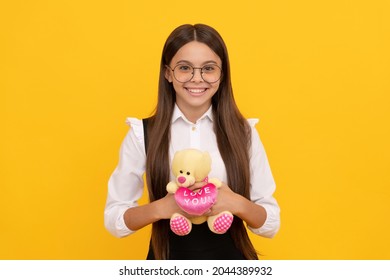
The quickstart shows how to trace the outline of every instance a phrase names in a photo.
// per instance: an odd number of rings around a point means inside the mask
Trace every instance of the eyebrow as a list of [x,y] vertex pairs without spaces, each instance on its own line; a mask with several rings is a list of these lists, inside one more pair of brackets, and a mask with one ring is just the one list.
[[[215,61],[213,60],[210,60],[203,62],[202,66],[203,65],[210,64],[214,64],[218,65],[219,64]],[[185,60],[181,60],[177,62],[176,65],[179,64],[185,63],[186,64],[195,65],[193,64],[189,61]]]

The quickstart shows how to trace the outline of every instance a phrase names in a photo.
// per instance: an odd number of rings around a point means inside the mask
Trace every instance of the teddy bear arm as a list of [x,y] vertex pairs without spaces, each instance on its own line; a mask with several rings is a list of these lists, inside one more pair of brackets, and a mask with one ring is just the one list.
[[177,184],[173,182],[170,182],[168,183],[166,188],[168,193],[175,193],[177,191],[178,187],[178,185]]
[[222,182],[218,179],[216,178],[212,178],[208,180],[208,182],[213,184],[218,188],[222,186]]

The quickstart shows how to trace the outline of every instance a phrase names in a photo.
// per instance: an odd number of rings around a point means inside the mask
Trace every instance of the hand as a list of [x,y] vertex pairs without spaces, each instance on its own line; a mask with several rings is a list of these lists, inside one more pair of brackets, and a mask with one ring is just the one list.
[[218,188],[218,193],[216,203],[211,207],[210,211],[206,213],[207,216],[211,216],[219,214],[221,212],[225,211],[229,211],[234,215],[238,210],[243,197],[240,195],[232,191],[229,187],[229,186],[224,183],[223,182],[220,188]]
[[177,204],[174,195],[175,194],[167,193],[167,195],[157,201],[158,205],[158,209],[157,210],[159,213],[160,219],[168,219],[175,213],[179,213],[182,211],[181,210]]
[[174,213],[178,213],[188,218],[194,217],[185,212],[178,206],[174,196],[174,194],[172,194],[168,193],[166,196],[158,200],[158,207],[159,219],[170,219],[171,217]]
[[196,183],[188,187],[189,190],[193,191],[197,192],[196,191],[200,189],[205,185],[208,183],[201,181],[203,182],[194,182]]
[[211,211],[205,214],[207,216],[213,216],[218,214],[224,211],[230,211],[234,215],[240,218],[245,221],[247,225],[253,228],[259,228],[266,222],[267,214],[265,208],[232,191],[226,184],[222,183],[222,186],[218,190],[217,200],[215,204],[211,207]]

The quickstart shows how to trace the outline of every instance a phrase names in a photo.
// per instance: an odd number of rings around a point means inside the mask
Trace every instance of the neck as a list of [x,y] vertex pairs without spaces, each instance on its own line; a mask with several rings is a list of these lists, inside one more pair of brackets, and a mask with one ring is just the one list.
[[194,107],[189,108],[180,104],[177,104],[177,105],[186,118],[191,122],[195,124],[207,111],[210,107],[211,104],[207,106],[205,106],[198,108],[192,108]]

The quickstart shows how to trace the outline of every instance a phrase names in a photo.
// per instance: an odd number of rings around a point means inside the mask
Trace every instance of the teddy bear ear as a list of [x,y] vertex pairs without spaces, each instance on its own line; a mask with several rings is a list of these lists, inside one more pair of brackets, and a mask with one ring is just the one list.
[[178,151],[176,152],[175,153],[172,161],[172,165],[171,168],[173,172],[174,175],[177,176],[179,171],[178,169],[181,167],[179,167],[179,163],[182,153],[182,151]]
[[180,155],[183,151],[179,150],[181,151],[176,151],[174,155],[174,157],[179,157]]
[[210,166],[211,169],[211,158],[208,152],[203,152],[203,164],[207,166]]

